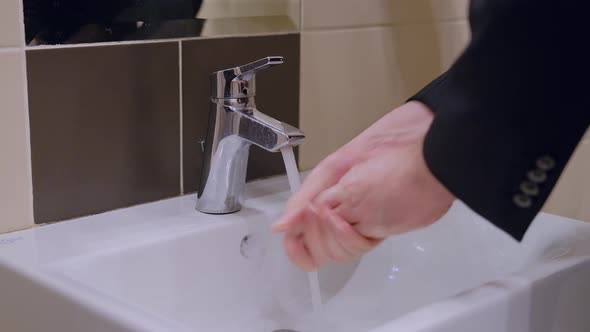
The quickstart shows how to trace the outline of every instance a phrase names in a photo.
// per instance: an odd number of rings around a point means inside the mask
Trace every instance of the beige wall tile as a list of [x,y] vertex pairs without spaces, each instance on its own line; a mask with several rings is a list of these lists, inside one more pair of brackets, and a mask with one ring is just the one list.
[[301,27],[301,0],[289,0],[288,5],[288,15],[299,30]]
[[201,36],[208,37],[231,36],[242,36],[249,35],[285,32],[296,32],[298,28],[295,21],[289,16],[285,15],[279,15],[275,16],[251,17],[219,18],[207,19],[200,34]]
[[421,23],[430,23],[434,21],[434,11],[430,0],[392,0],[391,10],[392,22],[396,22],[398,24]]
[[590,138],[583,142],[584,155],[585,161],[584,163],[585,167],[585,173],[581,176],[580,181],[583,182],[583,186],[581,203],[578,214],[576,219],[582,220],[590,222],[590,176],[587,171],[590,169]]
[[0,50],[0,93],[0,151],[1,155],[0,170],[0,233],[26,228],[32,226],[32,201],[31,186],[28,156],[27,130],[24,89],[24,52],[10,52]]
[[434,21],[464,19],[467,17],[468,5],[469,0],[391,0],[391,21],[398,24],[417,23],[430,23]]
[[441,64],[441,48],[439,44],[439,35],[438,26],[434,24],[414,24],[412,25],[403,25],[396,28],[397,55],[399,59],[399,67],[395,68],[401,78],[402,90],[402,95],[405,99],[410,97],[443,72]]
[[470,37],[468,25],[464,19],[460,21],[422,24],[405,24],[394,28],[396,36],[396,47],[399,65],[396,69],[401,79],[403,98],[408,98],[418,91],[451,66],[466,46]]
[[217,18],[240,17],[265,16],[282,15],[288,15],[289,7],[289,0],[252,0],[248,1],[240,0],[217,0],[213,1],[204,1],[198,15],[199,18],[203,18],[212,19]]
[[468,15],[468,9],[470,0],[429,0],[432,7],[433,18],[440,20],[466,19]]
[[590,140],[584,140],[578,147],[545,206],[543,211],[575,219],[590,221],[590,177],[587,172],[590,168]]
[[303,29],[308,30],[319,29],[385,25],[393,23],[397,24],[418,23],[428,23],[441,20],[453,20],[466,19],[469,0],[366,0],[361,2],[353,0],[303,0]]
[[304,30],[341,27],[351,27],[381,25],[387,24],[392,22],[392,0],[365,0],[361,1],[355,0],[303,0],[302,9],[302,26]]
[[301,124],[308,137],[307,141],[301,149],[301,167],[306,168],[313,167],[319,161],[355,136],[390,109],[400,104],[431,81],[451,64],[464,48],[469,38],[469,33],[465,20],[454,22],[445,22],[434,24],[406,24],[399,26],[307,32],[303,32],[302,43]]
[[302,34],[301,120],[301,125],[307,136],[306,142],[301,148],[301,165],[303,169],[311,168],[319,161],[355,136],[384,114],[401,103],[398,69],[398,57],[396,53],[395,34],[392,28],[373,28],[338,31],[308,32]]
[[22,40],[21,24],[20,3],[21,0],[2,0],[0,3],[0,47],[17,47],[24,43]]
[[466,20],[461,20],[459,21],[437,23],[439,50],[440,48],[440,64],[442,69],[446,69],[449,68],[463,51],[467,45],[470,39],[470,31],[469,26]]

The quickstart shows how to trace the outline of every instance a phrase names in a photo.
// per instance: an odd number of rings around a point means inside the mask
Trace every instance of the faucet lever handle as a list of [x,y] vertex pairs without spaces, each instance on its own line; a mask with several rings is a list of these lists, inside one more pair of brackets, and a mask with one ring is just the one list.
[[251,80],[257,72],[267,69],[274,66],[283,64],[285,59],[281,56],[270,56],[265,58],[264,58],[242,66],[236,68],[236,72],[239,73],[234,80]]
[[229,98],[233,99],[254,97],[256,88],[255,83],[256,73],[274,66],[279,65],[284,63],[284,58],[281,56],[270,56],[245,65],[215,72],[211,76],[211,87],[212,97],[217,99],[224,98]]

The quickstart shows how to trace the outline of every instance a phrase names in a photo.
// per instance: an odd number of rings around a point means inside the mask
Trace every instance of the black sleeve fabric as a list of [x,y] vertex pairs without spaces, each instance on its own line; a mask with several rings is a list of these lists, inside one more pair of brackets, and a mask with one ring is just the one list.
[[423,102],[435,112],[435,118],[425,140],[424,155],[430,170],[453,194],[475,211],[517,239],[521,240],[528,227],[545,202],[590,122],[590,37],[590,23],[586,17],[590,11],[589,2],[570,0],[553,1],[541,0],[473,0],[470,7],[471,42],[463,54],[448,71],[417,94],[411,99]]

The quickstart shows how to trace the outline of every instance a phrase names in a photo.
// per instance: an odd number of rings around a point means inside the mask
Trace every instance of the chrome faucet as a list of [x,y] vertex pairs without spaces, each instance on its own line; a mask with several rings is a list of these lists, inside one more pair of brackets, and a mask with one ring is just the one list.
[[284,63],[283,57],[271,56],[243,66],[219,71],[211,75],[211,98],[209,120],[207,135],[202,147],[204,155],[201,179],[196,207],[201,212],[212,214],[225,214],[239,211],[245,187],[246,173],[250,145],[254,144],[270,152],[278,152],[282,147],[299,145],[306,138],[300,130],[270,117],[257,110],[255,104],[256,86],[255,81],[257,72]]

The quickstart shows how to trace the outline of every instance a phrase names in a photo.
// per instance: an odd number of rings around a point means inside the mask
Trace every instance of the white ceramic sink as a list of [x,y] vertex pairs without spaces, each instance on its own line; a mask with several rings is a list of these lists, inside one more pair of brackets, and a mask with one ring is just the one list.
[[357,262],[343,266],[331,266],[320,271],[320,285],[325,304],[316,312],[312,312],[307,276],[289,264],[283,254],[279,238],[269,233],[269,225],[276,219],[289,195],[287,180],[281,177],[249,184],[244,209],[237,214],[222,216],[203,215],[194,210],[194,196],[187,196],[0,236],[0,320],[7,331],[244,331],[269,332],[284,329],[306,332],[387,331],[533,331],[562,332],[585,331],[586,315],[570,308],[587,308],[590,301],[590,272],[590,225],[549,215],[540,216],[521,245],[458,203],[440,222],[427,229],[392,238]]

